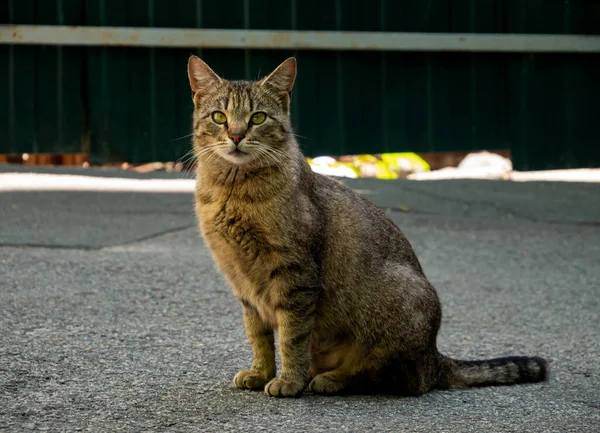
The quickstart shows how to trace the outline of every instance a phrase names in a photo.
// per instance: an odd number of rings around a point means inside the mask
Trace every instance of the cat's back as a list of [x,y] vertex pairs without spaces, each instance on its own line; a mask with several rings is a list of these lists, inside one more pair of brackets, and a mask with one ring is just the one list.
[[342,261],[341,265],[349,271],[352,266],[365,270],[365,264],[371,263],[376,267],[387,260],[393,260],[407,265],[421,272],[421,268],[417,258],[410,244],[401,231],[387,215],[369,200],[342,183],[326,176],[315,173],[315,193],[320,210],[325,215],[326,227],[326,243],[328,251],[327,257]]

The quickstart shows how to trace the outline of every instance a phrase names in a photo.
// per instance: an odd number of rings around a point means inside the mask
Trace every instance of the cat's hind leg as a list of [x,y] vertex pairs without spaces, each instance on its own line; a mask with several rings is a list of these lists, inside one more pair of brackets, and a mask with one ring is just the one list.
[[404,396],[416,396],[424,394],[434,388],[439,376],[439,358],[436,351],[425,350],[418,354],[412,354],[408,357],[396,353],[384,358],[379,354],[372,356],[366,356],[360,363],[354,364],[346,362],[339,367],[316,375],[309,385],[309,390],[317,394],[332,395],[345,393],[368,394],[375,394],[379,393]]
[[337,394],[347,389],[350,376],[342,370],[339,369],[319,374],[309,383],[309,390],[317,394]]
[[365,367],[365,362],[369,361],[356,346],[348,344],[340,344],[313,355],[311,362],[311,371],[313,378],[309,385],[309,390],[317,394],[330,395],[348,392],[355,389],[357,384],[357,379],[361,376],[361,372]]

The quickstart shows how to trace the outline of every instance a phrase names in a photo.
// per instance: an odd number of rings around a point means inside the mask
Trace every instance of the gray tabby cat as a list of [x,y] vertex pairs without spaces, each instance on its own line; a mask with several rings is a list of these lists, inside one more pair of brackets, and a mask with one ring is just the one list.
[[[420,395],[431,390],[544,381],[547,375],[547,363],[539,357],[512,357],[475,361],[455,360],[440,354],[435,345],[441,318],[441,305],[435,290],[427,280],[409,242],[391,220],[369,201],[342,184],[311,171],[294,138],[290,121],[290,99],[296,73],[296,60],[290,57],[269,75],[257,82],[228,81],[218,76],[199,57],[191,56],[188,65],[188,74],[194,100],[193,145],[198,164],[196,197],[196,210],[200,231],[218,266],[227,278],[242,306],[246,332],[253,351],[252,366],[234,376],[235,386],[246,389],[262,389],[270,396],[286,397],[299,396],[307,386],[313,393],[328,394],[344,392],[381,392],[399,395]],[[282,369],[276,376],[274,331],[278,331]]]

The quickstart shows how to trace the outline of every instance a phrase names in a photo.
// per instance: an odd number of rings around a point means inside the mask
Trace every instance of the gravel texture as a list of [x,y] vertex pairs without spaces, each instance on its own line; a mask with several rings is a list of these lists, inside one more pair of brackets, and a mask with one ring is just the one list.
[[308,394],[293,400],[274,399],[257,392],[235,390],[231,382],[234,373],[250,364],[251,354],[244,334],[239,305],[222,277],[217,272],[195,229],[190,195],[138,193],[0,193],[0,432],[42,431],[167,431],[171,432],[222,431],[317,432],[321,431],[468,432],[598,432],[600,426],[600,185],[558,184],[518,184],[486,181],[394,182],[360,180],[347,183],[373,198],[402,229],[415,248],[427,274],[442,298],[444,319],[438,342],[442,352],[462,359],[522,354],[541,355],[550,360],[551,379],[544,384],[436,392],[417,398],[378,396],[321,397]]

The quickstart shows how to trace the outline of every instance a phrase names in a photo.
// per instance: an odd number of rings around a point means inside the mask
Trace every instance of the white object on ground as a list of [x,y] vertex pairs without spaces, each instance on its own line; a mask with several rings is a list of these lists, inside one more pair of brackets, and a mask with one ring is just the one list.
[[508,179],[512,170],[512,164],[510,160],[499,155],[485,151],[468,154],[458,165],[458,167],[448,167],[438,170],[427,172],[415,173],[408,175],[408,179],[419,180],[456,179],[462,178],[479,179]]
[[344,165],[340,164],[333,158],[325,156],[321,156],[312,159],[312,163],[310,164],[312,171],[320,174],[341,177],[354,178],[358,177],[357,173],[350,168]]
[[0,178],[0,191],[125,191],[148,192],[193,192],[195,187],[195,179],[139,179],[91,176],[25,173],[1,173]]
[[482,169],[487,169],[489,173],[497,173],[499,174],[512,171],[512,161],[497,154],[484,151],[481,152],[470,153],[458,164],[458,168],[463,170]]
[[447,167],[436,171],[410,174],[408,178],[414,180],[466,179],[501,179],[521,182],[530,181],[553,181],[576,182],[600,182],[600,169],[581,169],[553,170],[522,172],[512,170],[512,164],[510,160],[499,155],[484,151],[475,153],[468,154],[460,163],[457,167]]
[[520,182],[531,181],[557,181],[580,182],[600,182],[600,169],[571,169],[569,170],[557,170],[541,171],[523,172],[513,171],[510,176],[511,180]]

